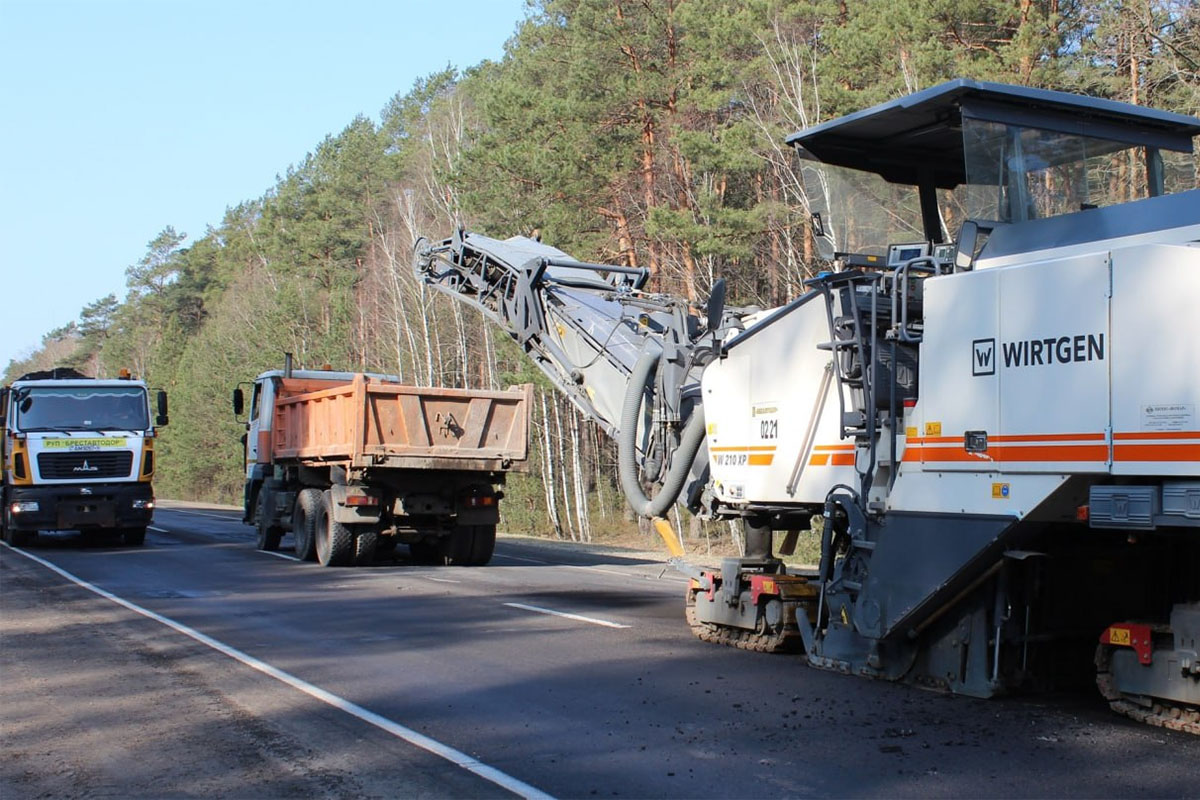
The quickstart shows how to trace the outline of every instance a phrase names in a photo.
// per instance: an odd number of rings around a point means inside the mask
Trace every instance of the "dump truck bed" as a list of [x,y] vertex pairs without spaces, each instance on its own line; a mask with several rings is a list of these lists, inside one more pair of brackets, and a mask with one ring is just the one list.
[[314,381],[284,378],[276,402],[271,438],[272,453],[276,462],[291,460],[311,466],[340,465],[355,468],[436,469],[495,471],[524,469],[528,456],[528,435],[532,402],[532,384],[505,391],[470,390],[418,387],[377,381],[360,374],[351,381],[314,388]]

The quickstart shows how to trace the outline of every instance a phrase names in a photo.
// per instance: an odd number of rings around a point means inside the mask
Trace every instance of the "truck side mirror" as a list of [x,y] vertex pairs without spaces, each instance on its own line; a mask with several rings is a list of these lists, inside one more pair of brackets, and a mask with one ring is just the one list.
[[167,392],[159,389],[156,393],[156,400],[157,414],[155,422],[156,426],[162,427],[167,426],[169,421]]
[[244,396],[241,388],[239,387],[233,390],[232,400],[233,410],[236,417],[240,417],[243,413],[244,409]]

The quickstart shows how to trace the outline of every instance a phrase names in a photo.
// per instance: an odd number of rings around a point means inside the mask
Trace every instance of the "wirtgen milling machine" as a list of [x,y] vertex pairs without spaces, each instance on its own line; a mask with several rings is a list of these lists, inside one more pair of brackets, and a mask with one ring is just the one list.
[[[711,573],[689,568],[688,619],[701,638],[764,651],[803,647],[812,665],[980,696],[1092,674],[1116,709],[1148,721],[1200,733],[1200,198],[1191,167],[1197,118],[1064,93],[958,80],[794,134],[817,240],[832,269],[807,283],[808,293],[773,310],[725,308],[722,283],[698,314],[680,298],[645,292],[646,271],[578,262],[553,247],[519,236],[502,241],[460,231],[442,243],[418,242],[415,269],[431,285],[478,308],[507,331],[580,409],[618,439],[621,486],[638,514],[660,518],[677,499],[705,518],[743,519],[748,553]],[[788,570],[773,554],[772,532],[804,529],[821,516],[821,558],[817,571]]]

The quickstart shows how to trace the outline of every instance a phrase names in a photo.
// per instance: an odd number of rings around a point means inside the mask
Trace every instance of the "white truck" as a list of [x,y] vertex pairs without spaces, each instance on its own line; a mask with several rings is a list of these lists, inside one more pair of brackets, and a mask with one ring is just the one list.
[[19,547],[32,541],[40,530],[73,530],[119,534],[127,545],[142,546],[155,503],[152,485],[156,432],[168,422],[166,392],[156,392],[156,412],[152,416],[147,385],[122,370],[118,380],[92,379],[66,367],[47,371],[27,374],[0,390],[3,467],[0,522],[5,543]]

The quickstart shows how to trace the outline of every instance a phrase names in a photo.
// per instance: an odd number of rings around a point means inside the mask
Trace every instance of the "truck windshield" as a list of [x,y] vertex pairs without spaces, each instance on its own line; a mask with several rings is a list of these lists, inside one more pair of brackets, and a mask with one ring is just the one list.
[[15,397],[16,429],[24,431],[49,430],[101,430],[105,429],[144,430],[148,428],[148,407],[145,388],[140,387],[31,387],[19,391]]

